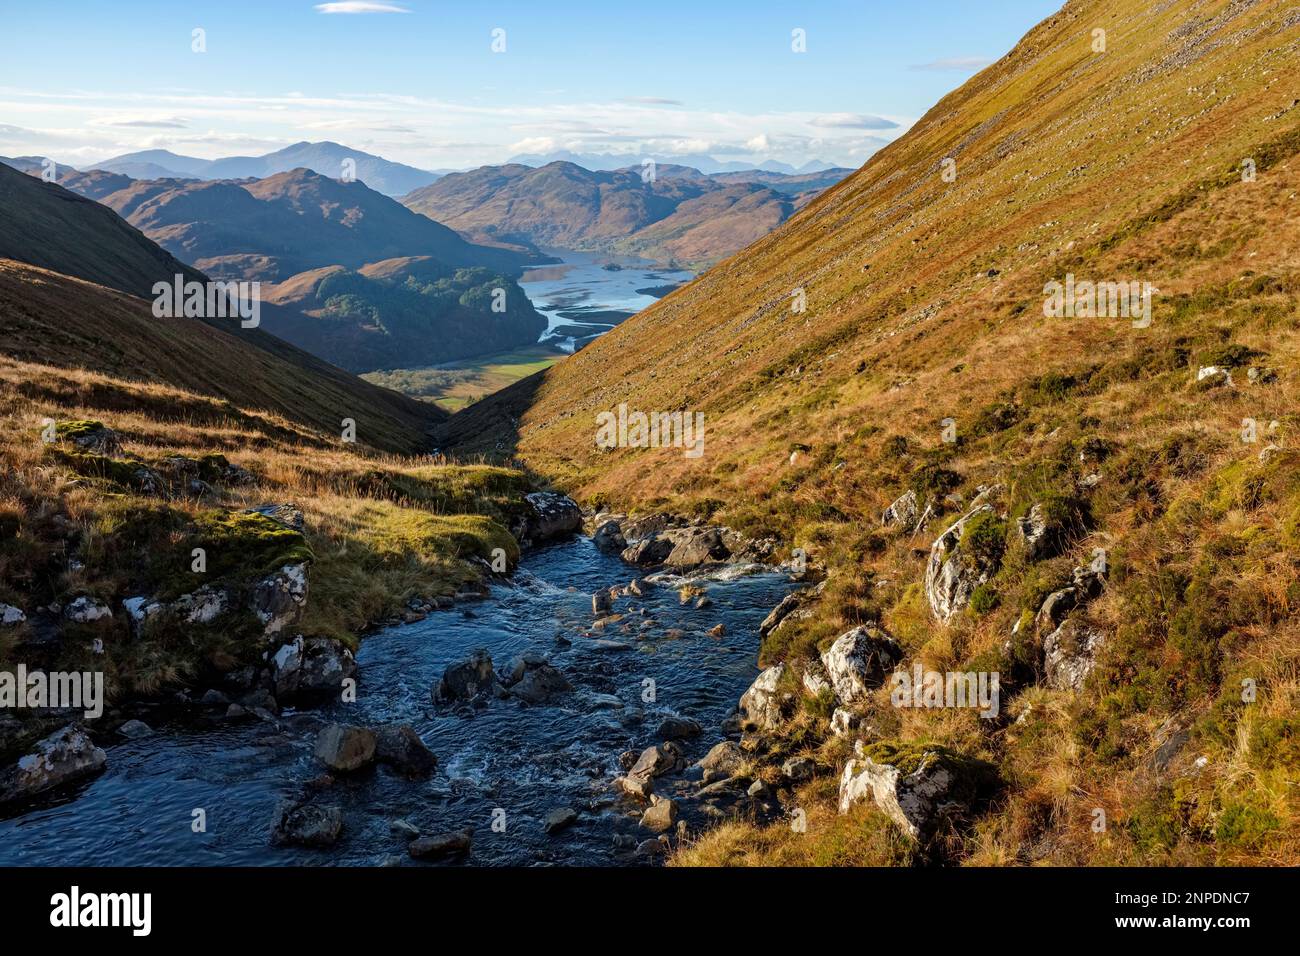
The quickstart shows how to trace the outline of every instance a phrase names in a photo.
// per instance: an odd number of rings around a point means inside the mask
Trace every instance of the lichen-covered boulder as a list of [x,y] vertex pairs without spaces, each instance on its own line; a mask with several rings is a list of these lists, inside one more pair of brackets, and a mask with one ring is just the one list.
[[249,606],[262,624],[264,636],[272,637],[296,623],[300,618],[306,603],[308,591],[307,564],[303,562],[285,565],[255,583],[251,590]]
[[845,766],[839,785],[839,813],[846,813],[857,803],[870,799],[901,829],[914,839],[924,841],[934,833],[943,819],[962,816],[970,812],[982,792],[992,784],[992,770],[988,765],[961,756],[943,747],[919,744],[905,745],[880,743],[862,747],[860,759],[851,759]]
[[759,675],[740,699],[740,709],[747,719],[764,729],[774,728],[784,719],[785,697],[778,688],[785,671],[785,665],[782,663],[766,669]]
[[323,637],[304,638],[300,635],[281,647],[272,658],[272,674],[276,697],[285,700],[335,695],[341,692],[344,680],[354,677],[357,668],[354,656],[349,649],[337,641]]
[[863,625],[854,628],[839,636],[820,658],[839,702],[853,704],[863,699],[873,690],[883,684],[887,674],[902,660],[903,652],[897,643],[881,629],[872,625]]
[[111,618],[112,614],[111,610],[107,604],[95,598],[88,596],[81,596],[69,603],[64,609],[63,614],[68,621],[75,623],[92,623]]
[[967,606],[974,591],[997,571],[999,552],[990,553],[972,546],[980,542],[968,542],[968,529],[991,527],[996,513],[991,505],[983,504],[971,510],[942,533],[932,546],[925,576],[925,592],[933,613],[939,620],[946,622]]
[[1069,617],[1044,639],[1044,671],[1049,686],[1064,689],[1079,689],[1095,666],[1098,652],[1105,643],[1105,636],[1103,632],[1075,617]]
[[19,759],[13,766],[0,770],[0,804],[24,800],[51,789],[87,778],[103,770],[107,762],[105,752],[96,746],[83,728],[76,724],[70,724],[39,741],[31,752]]
[[882,515],[881,522],[886,527],[903,530],[913,526],[917,521],[919,513],[919,502],[915,491],[909,490],[894,501],[886,508]]
[[565,495],[554,492],[537,492],[524,495],[528,511],[514,528],[517,539],[522,543],[535,543],[571,534],[582,528],[582,514],[577,502]]

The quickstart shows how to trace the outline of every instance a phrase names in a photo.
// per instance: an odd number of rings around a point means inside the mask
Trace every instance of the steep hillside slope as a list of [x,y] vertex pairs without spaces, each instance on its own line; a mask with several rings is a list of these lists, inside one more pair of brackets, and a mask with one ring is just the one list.
[[[163,384],[210,397],[192,413],[200,419],[221,419],[235,406],[261,410],[301,426],[299,439],[311,432],[339,435],[343,418],[353,418],[360,444],[388,451],[415,453],[428,449],[428,430],[445,415],[427,405],[365,382],[258,329],[223,328],[195,319],[155,319],[149,303],[90,283],[9,260],[0,260],[0,352],[12,360],[70,369],[84,369],[134,382]],[[63,399],[83,392],[71,385]],[[39,398],[41,390],[33,385],[28,397]]]
[[479,241],[522,241],[538,245],[589,251],[636,254],[658,261],[696,265],[710,263],[746,245],[784,221],[814,190],[803,190],[799,199],[768,186],[743,180],[724,183],[687,167],[667,165],[656,166],[654,182],[644,182],[639,168],[595,172],[568,162],[554,162],[537,169],[515,164],[451,174],[402,198],[402,203]]
[[[981,721],[971,710],[894,708],[884,687],[847,708],[887,757],[938,745],[993,765],[1002,789],[941,845],[943,858],[981,863],[1294,862],[1300,858],[1299,736],[1300,668],[1296,371],[1300,353],[1300,110],[1294,72],[1300,57],[1300,12],[1281,0],[1077,0],[1033,29],[1013,51],[938,103],[911,131],[775,231],[557,366],[453,417],[441,439],[466,452],[505,448],[591,502],[692,512],[802,548],[829,579],[810,615],[766,637],[763,662],[787,661],[783,687],[800,700],[799,674],[849,626],[876,623],[898,640],[906,667],[1002,674],[1001,718]],[[682,862],[896,862],[919,853],[867,806],[836,814],[837,780],[853,739],[828,733],[829,701],[810,697],[752,754],[761,768],[801,751],[815,757],[818,778],[799,789],[808,832],[730,824],[702,841]],[[643,412],[700,411],[707,417],[705,454],[696,460],[675,449],[598,449],[595,417],[623,403]],[[1151,284],[1151,320],[1049,316],[1053,286],[1078,282]],[[1079,600],[1068,640],[1044,599],[1061,590]],[[992,506],[951,532],[977,499]],[[885,507],[911,490],[909,500],[882,522]],[[933,543],[942,574],[926,577]],[[966,585],[945,594],[948,570]],[[1044,547],[1026,538],[1044,524]]]
[[14,259],[72,275],[138,295],[147,295],[155,282],[182,273],[189,279],[203,279],[198,273],[162,249],[106,207],[59,186],[0,163],[0,258]]

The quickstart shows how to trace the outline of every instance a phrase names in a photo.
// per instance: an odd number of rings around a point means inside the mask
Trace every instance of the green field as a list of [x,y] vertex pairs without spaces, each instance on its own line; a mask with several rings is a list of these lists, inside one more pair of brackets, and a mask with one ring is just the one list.
[[423,401],[434,403],[450,411],[456,411],[535,372],[548,368],[568,354],[550,346],[538,344],[506,352],[498,353],[427,367],[379,371],[363,374],[362,378],[374,384],[398,391]]

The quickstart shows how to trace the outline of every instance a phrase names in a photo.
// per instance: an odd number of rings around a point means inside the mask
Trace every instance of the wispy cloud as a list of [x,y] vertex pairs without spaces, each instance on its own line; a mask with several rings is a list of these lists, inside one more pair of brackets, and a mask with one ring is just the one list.
[[620,102],[643,105],[656,105],[679,106],[685,105],[683,101],[677,99],[649,96],[635,96],[621,99]]
[[994,62],[993,58],[974,56],[961,56],[938,59],[927,63],[914,65],[909,68],[914,70],[933,71],[956,71],[973,72],[983,68]]
[[328,2],[315,5],[315,9],[321,14],[364,14],[387,13],[410,13],[409,9],[395,4],[379,2],[367,2],[367,0],[342,0],[342,2]]
[[128,119],[106,120],[99,123],[93,123],[93,125],[99,125],[122,128],[157,129],[183,129],[188,128],[188,123],[180,118],[168,118],[166,119]]
[[810,121],[810,125],[821,128],[836,129],[860,129],[877,130],[894,129],[898,128],[898,123],[881,117],[863,114],[845,113],[834,113],[815,117]]

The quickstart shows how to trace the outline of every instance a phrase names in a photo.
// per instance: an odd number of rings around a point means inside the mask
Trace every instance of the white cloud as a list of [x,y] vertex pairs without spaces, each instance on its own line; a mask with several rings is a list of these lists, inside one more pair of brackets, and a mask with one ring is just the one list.
[[314,9],[323,14],[359,14],[382,13],[409,13],[409,9],[394,4],[378,2],[367,2],[367,0],[342,0],[342,2],[331,2],[316,4]]
[[991,58],[975,56],[959,56],[939,59],[923,64],[912,65],[911,69],[929,71],[957,71],[972,72],[980,70],[994,62]]
[[898,123],[881,117],[863,114],[843,113],[834,113],[815,117],[809,122],[812,126],[831,129],[864,129],[877,130],[894,129],[898,127]]

